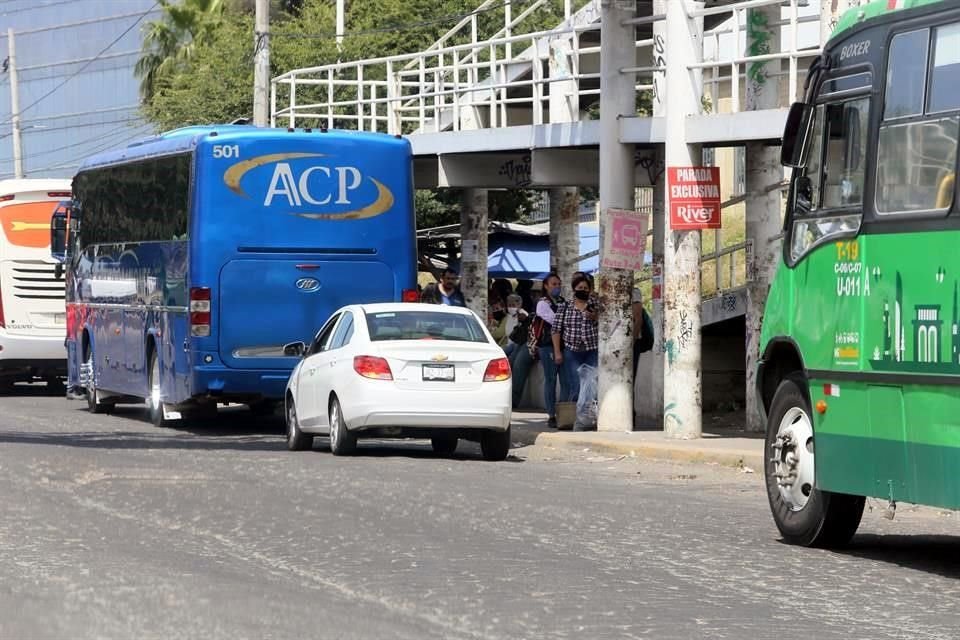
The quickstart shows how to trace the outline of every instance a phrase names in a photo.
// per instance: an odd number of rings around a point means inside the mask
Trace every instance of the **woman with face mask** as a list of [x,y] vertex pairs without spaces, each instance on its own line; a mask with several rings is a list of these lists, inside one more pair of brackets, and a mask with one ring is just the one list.
[[565,302],[561,295],[561,281],[557,273],[551,273],[543,280],[542,287],[543,295],[536,305],[535,318],[531,326],[529,348],[531,356],[539,359],[543,367],[544,379],[544,396],[545,408],[548,415],[548,426],[556,429],[556,386],[559,378],[561,397],[568,395],[568,382],[566,372],[555,362],[551,336],[551,328],[558,310]]
[[598,337],[597,312],[592,294],[591,281],[584,275],[576,275],[572,282],[574,297],[572,302],[562,305],[558,310],[552,326],[552,337],[554,353],[554,361],[565,367],[569,391],[563,400],[576,402],[579,394],[579,366],[585,364],[596,367],[598,363]]

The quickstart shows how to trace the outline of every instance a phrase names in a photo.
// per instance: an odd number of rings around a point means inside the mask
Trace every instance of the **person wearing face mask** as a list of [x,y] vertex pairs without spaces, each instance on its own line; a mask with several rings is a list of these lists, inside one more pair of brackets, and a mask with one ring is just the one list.
[[554,353],[554,361],[565,368],[568,382],[568,393],[562,400],[576,402],[579,394],[579,366],[585,364],[596,367],[598,363],[598,338],[597,311],[595,303],[591,296],[592,288],[590,280],[584,275],[577,275],[572,281],[574,296],[573,301],[562,305],[558,310],[552,326],[552,337]]
[[522,299],[518,294],[512,293],[506,296],[506,315],[504,319],[504,338],[499,342],[508,357],[521,345],[525,343],[517,329],[523,325],[528,316],[527,312],[522,309]]
[[561,295],[561,281],[557,273],[550,273],[543,281],[542,289],[543,295],[536,305],[535,316],[530,328],[529,349],[530,355],[541,362],[544,375],[544,396],[545,408],[548,415],[548,426],[556,429],[556,386],[559,378],[561,397],[568,395],[568,383],[567,374],[554,359],[554,350],[551,335],[551,328],[558,310],[565,302]]
[[488,327],[493,338],[502,348],[507,340],[506,323],[507,313],[502,302],[490,300],[490,312],[488,318]]

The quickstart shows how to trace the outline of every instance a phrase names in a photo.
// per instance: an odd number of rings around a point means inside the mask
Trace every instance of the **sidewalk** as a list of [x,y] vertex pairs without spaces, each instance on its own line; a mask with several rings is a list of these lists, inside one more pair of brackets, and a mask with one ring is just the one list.
[[546,414],[529,412],[515,412],[513,419],[514,445],[531,445],[539,447],[574,450],[590,449],[597,452],[634,457],[697,463],[712,463],[734,467],[749,467],[756,471],[763,469],[764,440],[762,434],[747,433],[741,430],[711,427],[705,419],[703,438],[692,440],[678,440],[666,438],[661,430],[645,430],[629,432],[584,432],[558,431],[546,428]]

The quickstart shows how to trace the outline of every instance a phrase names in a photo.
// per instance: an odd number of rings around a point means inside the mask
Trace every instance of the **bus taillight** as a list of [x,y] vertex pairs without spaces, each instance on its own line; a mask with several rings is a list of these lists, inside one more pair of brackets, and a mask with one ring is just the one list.
[[402,296],[401,300],[406,303],[419,301],[419,295],[416,289],[404,289],[402,292]]
[[192,337],[206,337],[210,335],[211,315],[211,292],[209,288],[201,287],[190,288],[190,301],[189,305],[191,332]]
[[48,191],[47,196],[51,198],[71,198],[73,194],[69,191],[54,191],[49,193]]

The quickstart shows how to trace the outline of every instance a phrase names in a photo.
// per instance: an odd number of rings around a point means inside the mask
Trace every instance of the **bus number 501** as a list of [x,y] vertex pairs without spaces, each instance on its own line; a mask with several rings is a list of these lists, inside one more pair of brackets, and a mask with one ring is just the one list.
[[214,158],[239,158],[239,145],[214,145],[212,153]]

